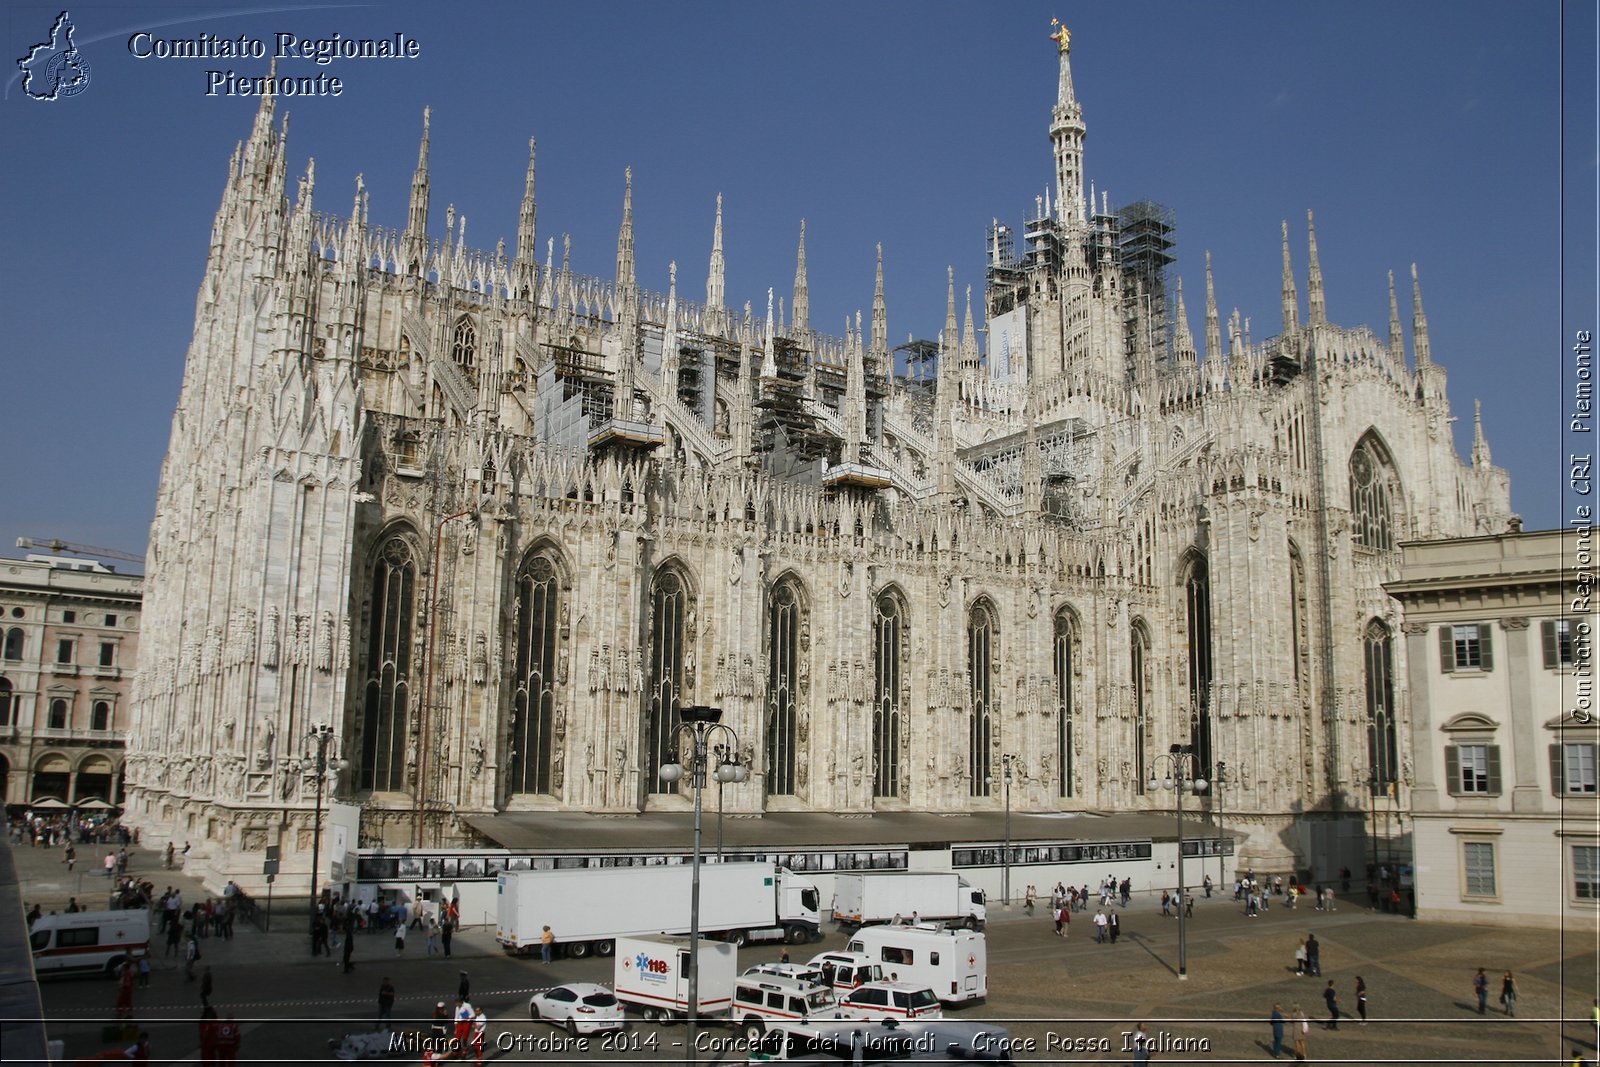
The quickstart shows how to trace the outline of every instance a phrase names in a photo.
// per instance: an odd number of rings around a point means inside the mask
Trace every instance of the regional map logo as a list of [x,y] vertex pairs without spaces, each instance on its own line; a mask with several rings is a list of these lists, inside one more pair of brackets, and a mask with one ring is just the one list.
[[71,41],[74,28],[69,12],[63,10],[51,28],[49,39],[30,48],[26,55],[18,59],[17,64],[22,72],[22,89],[29,98],[42,101],[55,101],[77,95],[89,86],[90,66]]

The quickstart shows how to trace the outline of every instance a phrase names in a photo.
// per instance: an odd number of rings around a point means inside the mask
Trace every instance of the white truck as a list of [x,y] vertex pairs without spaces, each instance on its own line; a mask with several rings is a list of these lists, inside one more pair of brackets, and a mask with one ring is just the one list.
[[[537,954],[545,925],[550,928],[559,950],[574,958],[611,955],[617,938],[653,934],[687,934],[690,929],[692,868],[689,864],[648,867],[584,868],[502,872],[497,878],[496,939],[511,955]],[[714,863],[701,866],[700,933],[742,945],[757,940],[784,940],[797,945],[820,937],[819,893],[816,884],[785,869],[762,863]]]
[[981,929],[987,919],[984,892],[973,887],[957,874],[942,872],[839,872],[834,879],[835,893],[832,917],[845,926],[862,926],[892,922],[897,918],[906,922],[939,920],[963,924],[973,930]]
[[919,926],[873,926],[857,930],[846,946],[846,952],[860,954],[880,965],[885,979],[930,987],[942,1003],[960,1003],[984,999],[987,994],[987,961],[986,938],[983,933],[923,925]]
[[[613,988],[617,1000],[640,1010],[646,1020],[670,1020],[688,1015],[689,939],[661,936],[617,937]],[[732,1005],[737,973],[737,949],[732,944],[700,939],[698,950],[697,1014],[702,1017],[727,1014]]]

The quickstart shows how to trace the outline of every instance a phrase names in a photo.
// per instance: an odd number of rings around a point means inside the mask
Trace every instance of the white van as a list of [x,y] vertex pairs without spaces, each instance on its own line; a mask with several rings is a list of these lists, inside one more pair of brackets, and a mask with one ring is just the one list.
[[818,954],[809,961],[808,966],[820,970],[826,983],[831,984],[837,994],[841,995],[867,982],[884,980],[884,973],[880,965],[858,952],[841,952],[833,951]]
[[149,913],[141,908],[127,910],[91,911],[40,916],[30,928],[30,942],[35,970],[40,977],[56,974],[87,973],[115,974],[124,962],[131,962],[149,954],[150,928]]
[[987,962],[986,939],[984,933],[927,926],[872,926],[859,929],[846,946],[847,952],[859,953],[881,966],[885,979],[929,986],[942,1003],[959,1003],[984,999],[987,993]]
[[776,1022],[788,1023],[835,1017],[837,1002],[831,986],[794,977],[769,974],[745,974],[735,982],[731,1020],[754,1045],[770,1024]]

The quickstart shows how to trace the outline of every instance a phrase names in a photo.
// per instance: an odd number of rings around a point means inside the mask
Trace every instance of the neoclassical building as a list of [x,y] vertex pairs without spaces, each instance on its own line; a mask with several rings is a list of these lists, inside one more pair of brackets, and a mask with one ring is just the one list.
[[1445,369],[1433,359],[1414,266],[1409,329],[1402,323],[1391,273],[1388,337],[1330,323],[1310,217],[1304,309],[1285,223],[1281,332],[1262,341],[1218,307],[1209,261],[1199,342],[1174,271],[1173,222],[1158,204],[1099,204],[1083,173],[1084,126],[1064,31],[1058,37],[1059,86],[1048,129],[1056,180],[1020,231],[994,225],[978,301],[959,299],[953,271],[938,338],[890,349],[881,248],[875,289],[838,337],[812,323],[802,223],[793,291],[761,308],[727,306],[719,198],[703,300],[690,299],[674,265],[646,270],[666,291],[640,285],[628,175],[612,279],[576,276],[550,239],[539,254],[533,142],[515,243],[489,252],[466,248],[453,209],[440,227],[430,203],[428,113],[403,228],[371,224],[360,178],[347,215],[316,211],[313,165],[290,194],[286,134],[266,96],[223,190],[151,533],[144,628],[149,637],[129,744],[131,815],[152,833],[203,842],[213,878],[251,877],[266,843],[305,865],[317,782],[305,735],[327,722],[349,767],[333,788],[362,803],[365,843],[469,844],[467,818],[508,811],[583,811],[611,817],[684,807],[688,788],[660,781],[682,704],[721,706],[751,776],[724,793],[730,812],[961,813],[999,808],[1003,762],[1016,810],[1133,812],[1171,807],[1145,788],[1172,744],[1191,744],[1206,774],[1226,765],[1222,802],[1246,863],[1277,869],[1333,862],[1338,841],[1359,830],[1372,798],[1410,787],[1404,646],[1384,583],[1398,576],[1398,542],[1503,531],[1510,517],[1508,480],[1479,432],[1468,464],[1454,452]]

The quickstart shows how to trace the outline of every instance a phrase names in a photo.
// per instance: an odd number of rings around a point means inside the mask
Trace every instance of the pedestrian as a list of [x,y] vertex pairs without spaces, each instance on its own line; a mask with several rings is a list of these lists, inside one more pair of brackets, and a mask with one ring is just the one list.
[[191,931],[184,949],[184,960],[185,980],[190,981],[195,981],[195,966],[201,957],[198,941]]
[[543,963],[547,965],[551,963],[554,940],[554,936],[550,926],[546,925],[542,929],[541,942],[541,958]]
[[1275,1058],[1279,1057],[1282,1050],[1285,1033],[1285,1019],[1279,1003],[1274,1003],[1270,1015],[1270,1022],[1273,1040],[1271,1055]]
[[148,951],[139,957],[137,983],[140,988],[148,988],[150,983],[151,965]]
[[482,1065],[486,1039],[487,1017],[480,1007],[474,1015],[471,1043],[474,1050],[477,1064]]
[[165,869],[170,870],[173,868],[175,849],[173,843],[169,841],[166,846],[164,852],[164,863]]
[[1107,940],[1108,924],[1105,911],[1102,909],[1097,911],[1093,921],[1095,928],[1095,943],[1103,943]]
[[451,957],[451,946],[454,924],[447,914],[439,923],[441,944],[443,955],[447,959]]
[[380,1025],[386,1028],[386,1024],[392,1019],[392,1013],[396,995],[396,990],[389,977],[385,976],[381,982],[378,993],[378,1018]]
[[70,842],[65,847],[63,861],[67,867],[70,874],[73,871],[76,859],[76,852],[74,847]]
[[107,879],[111,879],[114,874],[116,866],[116,856],[108,850],[103,861],[103,866],[104,874]]
[[217,1062],[216,1042],[218,1030],[221,1024],[215,1008],[208,1005],[203,1008],[198,1026],[200,1060],[204,1067],[213,1067]]
[[1339,999],[1335,986],[1334,980],[1330,979],[1327,983],[1323,996],[1330,1015],[1329,1021],[1326,1028],[1330,1030],[1337,1030],[1340,1016]]
[[1058,906],[1054,912],[1054,935],[1060,937],[1062,933],[1065,912],[1064,908]]
[[1192,918],[1195,900],[1193,893],[1187,893],[1184,898],[1184,909],[1186,918]]
[[1297,946],[1294,954],[1295,962],[1295,972],[1297,976],[1304,976],[1307,968],[1307,944],[1306,939],[1302,938]]
[[135,979],[135,969],[132,963],[124,961],[119,970],[119,987],[114,1012],[118,1019],[131,1019],[133,1014],[133,994]]
[[405,948],[406,932],[407,928],[404,923],[396,923],[394,933],[394,941],[396,956],[402,956]]
[[1477,1012],[1481,1015],[1486,1014],[1486,1008],[1488,993],[1488,981],[1484,968],[1480,967],[1472,981],[1472,985],[1477,1005]]
[[331,957],[332,953],[329,941],[329,926],[324,916],[320,912],[313,918],[312,929],[312,949],[313,957],[322,953]]
[[1137,1025],[1132,1035],[1133,1062],[1136,1065],[1149,1063],[1151,1058],[1151,1046],[1152,1042],[1146,1024],[1142,1022]]
[[1024,906],[1026,911],[1029,916],[1033,916],[1037,895],[1036,887],[1032,884],[1028,884],[1025,889],[1024,902]]
[[1321,976],[1320,955],[1320,945],[1314,934],[1309,934],[1306,940],[1307,966],[1307,973],[1313,976]]
[[462,999],[458,998],[455,1005],[454,1013],[455,1027],[453,1035],[457,1049],[464,1055],[469,1043],[474,1019],[476,1015],[476,1011],[471,1004]]
[[1363,978],[1358,975],[1355,980],[1355,989],[1357,1012],[1362,1026],[1367,1025],[1367,1009],[1368,1005],[1367,988]]
[[242,1031],[231,1012],[217,1028],[214,1046],[218,1063],[226,1065],[235,1064],[242,1042]]
[[1161,901],[1162,913],[1163,917],[1171,917],[1171,897],[1169,891],[1164,890],[1162,894]]
[[351,929],[347,929],[341,952],[341,959],[342,973],[349,974],[353,969],[352,959],[355,940]]
[[1120,920],[1118,914],[1113,911],[1107,916],[1108,929],[1110,940],[1113,945],[1116,943],[1120,934]]
[[208,965],[203,968],[201,983],[200,997],[203,1007],[209,1007],[209,1001],[214,989],[214,981],[211,967]]
[[1205,896],[1209,899],[1212,895],[1212,888],[1213,884],[1210,875],[1206,874],[1203,879],[1203,884]]
[[1297,1003],[1294,1008],[1293,1023],[1293,1048],[1295,1059],[1299,1061],[1304,1061],[1308,1058],[1309,1018]]
[[464,1002],[469,999],[470,991],[470,981],[468,973],[466,970],[459,971],[458,998]]
[[1514,980],[1511,971],[1506,971],[1502,980],[1502,987],[1499,999],[1507,1016],[1515,1016],[1515,1010],[1517,993]]
[[430,1020],[430,1032],[432,1036],[440,1038],[447,1037],[449,1033],[449,1022],[452,1014],[444,1001],[438,1001]]
[[1335,894],[1331,888],[1324,892],[1324,907],[1327,912],[1334,912],[1337,910],[1335,904]]
[[439,925],[432,915],[428,915],[426,922],[426,939],[427,955],[431,957],[439,951]]

